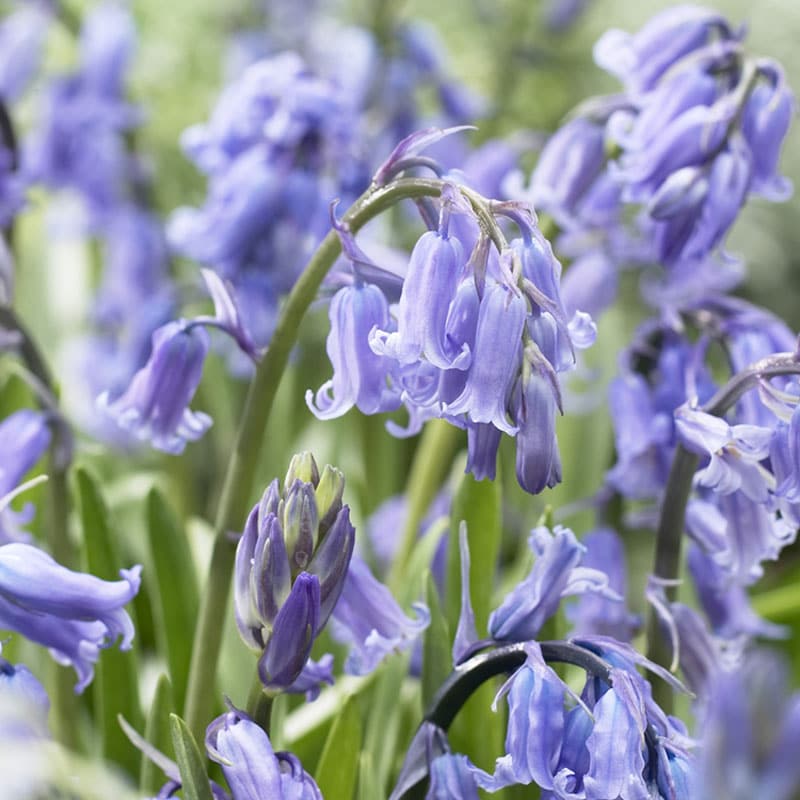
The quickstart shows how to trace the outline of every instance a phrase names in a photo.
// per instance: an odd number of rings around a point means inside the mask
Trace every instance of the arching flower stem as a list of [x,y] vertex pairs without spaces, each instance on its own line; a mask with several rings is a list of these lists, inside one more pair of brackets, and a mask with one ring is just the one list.
[[[231,534],[243,527],[257,464],[271,410],[292,349],[297,339],[301,323],[322,282],[341,251],[341,243],[337,231],[331,230],[318,246],[285,302],[269,346],[254,375],[248,391],[237,434],[223,484],[215,524],[215,538],[206,585],[203,590],[190,667],[184,716],[191,731],[200,740],[212,714],[216,695],[214,684],[223,626],[219,624],[220,609],[227,609],[236,543]],[[384,186],[371,186],[342,217],[342,223],[354,234],[369,221],[402,200],[441,196],[445,182],[439,179],[399,178]],[[505,239],[491,212],[488,201],[473,191],[459,187],[473,208],[482,228],[500,250],[505,244]]]

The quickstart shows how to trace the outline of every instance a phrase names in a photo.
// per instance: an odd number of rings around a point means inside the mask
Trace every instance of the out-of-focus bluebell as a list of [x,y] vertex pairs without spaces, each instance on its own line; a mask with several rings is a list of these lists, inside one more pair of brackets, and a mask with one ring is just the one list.
[[35,712],[36,719],[31,721],[33,725],[27,726],[21,731],[11,731],[0,721],[0,727],[4,736],[21,735],[30,735],[31,728],[35,729],[46,730],[50,705],[50,701],[45,688],[26,666],[20,664],[14,665],[0,657],[0,697],[3,701],[9,699],[18,700],[25,704],[29,711]]
[[211,417],[201,412],[193,412],[187,407],[199,384],[209,345],[208,334],[202,326],[179,320],[164,325],[153,333],[151,354],[147,362],[133,377],[128,388],[121,395],[112,398],[106,391],[97,398],[98,407],[113,418],[119,426],[135,435],[138,439],[149,442],[157,449],[174,454],[182,452],[187,441],[193,441],[201,437],[211,424]]
[[373,671],[389,654],[411,647],[419,635],[429,625],[430,617],[427,607],[418,603],[412,605],[417,619],[412,619],[405,615],[387,587],[375,578],[367,565],[358,556],[354,556],[350,564],[342,593],[333,611],[332,632],[334,638],[351,646],[345,665],[345,671],[350,674],[363,675]]
[[[24,476],[44,454],[49,446],[52,438],[49,414],[28,409],[24,409],[13,413],[0,423],[0,473],[0,498],[7,496],[21,483]],[[20,512],[16,512],[6,507],[0,508],[0,545],[15,541],[27,541],[30,537],[23,531],[21,526],[30,521],[34,511],[33,506],[29,505]]]
[[40,109],[38,122],[25,147],[23,165],[26,175],[52,189],[65,189],[78,192],[86,204],[90,223],[100,230],[106,213],[127,199],[131,183],[140,168],[127,146],[124,136],[139,123],[141,113],[124,98],[124,75],[133,52],[135,33],[129,12],[120,4],[104,3],[95,7],[86,15],[81,32],[79,66],[75,72],[55,79],[49,85]]
[[492,638],[502,641],[523,641],[535,638],[543,625],[557,610],[562,597],[587,592],[597,592],[609,599],[621,602],[621,596],[610,588],[607,576],[599,570],[583,566],[582,559],[586,549],[579,543],[570,529],[558,526],[551,532],[546,526],[540,526],[531,532],[529,544],[536,557],[531,572],[503,601],[499,607],[490,615],[488,627]]
[[581,563],[585,567],[598,570],[607,576],[609,588],[622,598],[622,602],[610,599],[602,594],[589,592],[580,595],[575,602],[567,605],[566,614],[573,626],[572,633],[578,636],[590,634],[606,635],[628,643],[641,626],[641,619],[628,609],[625,602],[627,582],[625,553],[621,538],[612,528],[601,527],[586,535],[581,542],[586,549]]
[[53,15],[52,4],[46,1],[26,0],[17,4],[16,8],[4,18],[0,26],[0,101],[7,103],[14,103],[26,89],[39,67],[42,57],[44,43]]
[[314,780],[303,768],[296,756],[287,752],[275,752],[265,731],[242,712],[234,709],[215,719],[207,728],[205,744],[209,757],[220,765],[231,792],[232,800],[261,800],[266,797],[276,800],[322,800],[322,796]]
[[0,546],[0,626],[15,631],[48,648],[59,663],[72,665],[78,676],[76,691],[81,692],[92,681],[94,664],[101,648],[110,646],[120,637],[120,649],[130,649],[134,634],[133,624],[123,606],[131,601],[137,593],[140,585],[140,565],[120,572],[122,580],[109,582],[88,574],[74,572],[60,565],[38,548],[22,543],[12,543]]
[[430,767],[430,782],[428,790],[425,796],[425,800],[479,800],[478,790],[467,757],[459,754],[446,753],[432,760]]
[[795,743],[800,732],[800,697],[789,694],[786,668],[775,655],[762,651],[754,651],[746,657],[741,668],[732,672],[717,674],[709,684],[709,695],[699,715],[698,728],[701,733],[695,768],[691,776],[691,797],[701,800],[723,797],[735,800],[763,797],[785,800],[796,797],[800,786],[800,765],[796,756]]

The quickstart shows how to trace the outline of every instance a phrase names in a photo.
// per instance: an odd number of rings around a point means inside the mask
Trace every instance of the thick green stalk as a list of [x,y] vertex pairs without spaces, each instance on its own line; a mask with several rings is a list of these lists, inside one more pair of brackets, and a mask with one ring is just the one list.
[[[220,498],[215,527],[215,539],[207,582],[201,596],[201,604],[195,636],[186,697],[185,716],[188,727],[196,737],[200,737],[209,721],[216,700],[215,677],[223,627],[222,618],[227,607],[236,543],[232,533],[242,529],[267,424],[283,373],[306,311],[316,296],[320,285],[340,253],[341,246],[337,233],[332,230],[322,241],[287,298],[268,349],[258,367],[250,385]],[[440,196],[443,182],[432,179],[401,178],[383,187],[371,187],[345,214],[342,221],[354,233],[370,220],[402,199]]]
[[[665,590],[668,601],[674,601],[677,596],[677,582],[680,572],[685,513],[695,472],[699,462],[699,456],[677,444],[662,503],[656,541],[653,571],[655,577],[666,582]],[[733,376],[700,410],[708,414],[721,417],[731,409],[745,393],[762,380],[781,375],[800,374],[800,362],[796,353],[779,353],[761,360]],[[651,607],[648,615],[647,628],[647,655],[650,660],[668,668],[673,659],[672,651],[661,630],[658,616]],[[673,702],[672,690],[665,682],[657,681],[653,687],[654,698],[667,713],[671,713]]]

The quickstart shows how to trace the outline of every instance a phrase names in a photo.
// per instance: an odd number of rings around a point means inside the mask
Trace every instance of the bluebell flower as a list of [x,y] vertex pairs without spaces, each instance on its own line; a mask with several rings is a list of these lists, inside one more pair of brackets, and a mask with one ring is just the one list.
[[624,642],[630,642],[641,625],[641,619],[630,611],[625,604],[627,578],[625,554],[621,538],[613,529],[601,526],[581,539],[586,551],[581,563],[586,567],[598,570],[608,577],[609,588],[623,598],[623,602],[612,600],[600,593],[588,592],[580,595],[575,602],[567,606],[566,614],[573,626],[572,635],[598,634],[610,636]]
[[[50,707],[50,700],[44,687],[28,668],[21,664],[13,665],[0,657],[0,698],[12,697],[24,699],[31,710],[35,709],[41,721],[45,727]],[[7,734],[6,729],[2,733]]]
[[432,760],[430,767],[430,784],[424,800],[479,800],[478,790],[468,760],[465,756],[451,753],[446,753]]
[[312,777],[305,771],[297,758],[289,752],[274,752],[268,736],[263,729],[242,712],[232,710],[215,719],[206,730],[206,748],[210,758],[220,764],[234,800],[261,800],[266,797],[282,800],[322,800],[322,795]]
[[193,412],[187,407],[201,380],[203,364],[209,347],[209,336],[203,327],[182,321],[174,321],[156,330],[152,337],[152,352],[146,364],[134,375],[128,388],[122,395],[113,398],[106,392],[100,395],[97,402],[100,409],[112,416],[121,427],[133,433],[138,439],[150,441],[155,448],[174,454],[182,452],[187,441],[193,441],[201,437],[211,424],[211,417],[201,412]]
[[796,797],[800,784],[800,769],[794,745],[800,732],[800,700],[787,692],[787,671],[774,655],[756,651],[747,656],[740,670],[715,675],[709,686],[709,695],[700,714],[701,743],[690,779],[691,797],[700,800],[722,797],[738,800],[755,797],[767,797],[784,800]]
[[637,94],[653,88],[661,77],[680,59],[718,36],[724,39],[731,38],[734,34],[723,16],[713,10],[691,5],[683,5],[668,9],[656,15],[637,33],[632,35],[618,30],[611,30],[604,34],[596,44],[594,50],[595,61],[602,67],[622,80],[628,91]]
[[38,125],[27,144],[24,159],[25,171],[49,187],[77,190],[86,203],[92,224],[100,228],[106,212],[126,199],[131,181],[139,170],[135,158],[129,153],[123,137],[139,123],[139,112],[124,99],[123,92],[124,73],[132,53],[134,32],[129,13],[120,5],[108,3],[96,6],[85,19],[81,33],[79,66],[77,71],[52,81],[45,98]]
[[141,566],[121,571],[121,580],[113,582],[105,581],[88,574],[74,572],[58,564],[47,554],[35,547],[20,543],[12,543],[0,546],[0,626],[13,630],[50,649],[58,662],[72,665],[78,676],[76,691],[82,691],[93,678],[93,664],[98,658],[100,648],[110,646],[120,637],[120,649],[129,649],[134,635],[132,621],[123,606],[131,601],[139,590]]
[[745,106],[742,124],[742,133],[752,153],[753,162],[752,191],[774,201],[787,200],[792,191],[791,181],[777,174],[777,165],[782,145],[797,107],[794,96],[786,81],[783,69],[771,60],[762,66],[761,75],[765,80],[757,84],[750,94]]
[[580,566],[585,549],[577,540],[570,529],[558,526],[551,532],[543,525],[530,532],[529,544],[536,557],[531,572],[513,591],[506,596],[501,604],[490,616],[488,625],[491,636],[499,641],[523,641],[535,638],[543,625],[556,611],[562,597],[587,591],[598,592],[611,599],[621,600],[620,596],[609,587],[607,576],[599,570]]
[[350,674],[363,675],[373,671],[384,658],[391,653],[410,647],[429,623],[430,617],[426,607],[419,603],[412,605],[417,615],[415,620],[407,617],[394,599],[389,589],[375,578],[366,564],[355,555],[351,561],[342,593],[334,609],[332,632],[334,638],[351,646],[345,665],[345,671]]
[[6,103],[15,102],[25,90],[41,63],[45,37],[52,19],[52,10],[46,2],[23,2],[0,23],[0,83],[0,100]]

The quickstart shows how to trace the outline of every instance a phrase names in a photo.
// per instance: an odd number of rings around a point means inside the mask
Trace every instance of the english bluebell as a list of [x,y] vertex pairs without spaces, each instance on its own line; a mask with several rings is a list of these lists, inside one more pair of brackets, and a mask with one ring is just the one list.
[[57,661],[73,666],[78,676],[76,691],[83,691],[93,678],[93,664],[97,659],[101,648],[111,646],[120,637],[120,649],[130,649],[134,634],[133,624],[123,606],[131,601],[137,593],[140,585],[140,565],[121,572],[121,580],[113,582],[105,581],[88,574],[74,572],[60,565],[38,548],[23,543],[12,543],[0,546],[0,626],[15,631],[52,651]]
[[210,723],[206,733],[206,748],[210,758],[220,764],[231,793],[231,800],[261,800],[266,797],[282,800],[322,800],[322,795],[312,777],[305,771],[297,758],[289,752],[275,752],[267,735],[262,728],[241,711],[230,710]]

